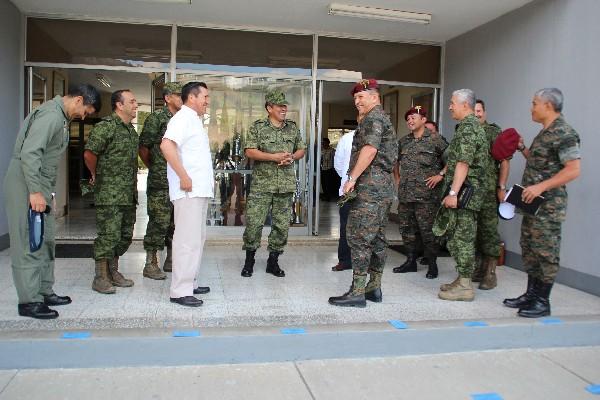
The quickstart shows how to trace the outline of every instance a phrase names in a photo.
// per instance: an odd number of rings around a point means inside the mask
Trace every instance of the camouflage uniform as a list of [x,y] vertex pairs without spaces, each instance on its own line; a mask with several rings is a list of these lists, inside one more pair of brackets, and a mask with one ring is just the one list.
[[147,185],[147,211],[149,219],[143,244],[146,251],[155,251],[164,249],[165,243],[170,248],[174,231],[173,214],[173,206],[169,197],[169,188],[167,178],[167,164],[160,149],[160,145],[168,123],[172,116],[167,106],[149,115],[145,122],[139,141],[140,146],[144,146],[150,150],[150,161]]
[[400,230],[403,241],[409,253],[415,253],[417,249],[417,233],[420,233],[423,242],[426,257],[436,257],[438,252],[438,243],[432,232],[432,227],[435,215],[438,208],[441,194],[440,190],[443,185],[438,185],[433,190],[427,187],[425,180],[430,177],[439,174],[443,167],[442,156],[447,146],[441,139],[439,135],[434,135],[426,128],[423,136],[417,140],[412,132],[400,139],[399,144],[399,152],[400,180],[398,194],[398,216],[400,223]]
[[470,165],[466,179],[474,188],[474,193],[466,209],[449,209],[448,211],[456,214],[456,223],[453,229],[446,233],[448,237],[447,247],[456,262],[456,268],[460,277],[465,278],[470,278],[474,268],[477,221],[477,215],[481,208],[486,195],[486,172],[491,161],[484,130],[474,114],[470,114],[457,125],[455,134],[448,148],[448,165],[444,188],[449,187],[453,180],[457,162],[463,162]]
[[[360,150],[366,145],[374,146],[378,151],[372,162],[357,179],[354,189],[358,196],[351,202],[347,226],[347,239],[351,252],[353,274],[352,295],[360,294],[374,290],[381,286],[381,278],[385,264],[386,258],[385,250],[387,246],[385,231],[389,210],[394,196],[394,182],[392,174],[393,167],[397,160],[398,152],[398,143],[393,126],[381,106],[377,105],[360,121],[353,140],[349,172],[353,169],[357,162]],[[366,285],[367,271],[370,275],[369,285]]]
[[[522,223],[520,244],[522,249],[522,255],[528,274],[545,283],[553,283],[559,268],[559,262],[561,235],[561,224],[566,219],[567,199],[567,193],[565,185],[542,193],[545,199],[536,216],[524,215]],[[549,127],[544,129],[535,137],[529,150],[529,155],[523,175],[522,186],[527,187],[549,179],[557,174],[564,166],[565,162],[581,158],[580,149],[580,139],[578,133],[567,123],[561,114]]]
[[111,260],[124,254],[131,243],[136,216],[137,192],[137,178],[138,136],[132,124],[125,124],[117,114],[113,113],[95,125],[90,134],[85,148],[98,156],[94,189],[95,198],[97,237],[94,243],[94,260],[106,259]]
[[[287,242],[291,213],[292,194],[296,189],[296,181],[294,165],[279,166],[274,162],[255,160],[252,175],[252,181],[249,194],[247,198],[246,219],[246,226],[243,236],[243,249],[253,251],[260,247],[262,231],[266,218],[270,209],[272,217],[272,228],[268,240],[268,252],[282,253]],[[272,125],[267,117],[254,122],[249,131],[245,142],[244,149],[257,149],[263,152],[270,153],[286,152],[293,153],[306,147],[299,130],[295,123],[290,120],[285,120],[282,126],[278,128]]]

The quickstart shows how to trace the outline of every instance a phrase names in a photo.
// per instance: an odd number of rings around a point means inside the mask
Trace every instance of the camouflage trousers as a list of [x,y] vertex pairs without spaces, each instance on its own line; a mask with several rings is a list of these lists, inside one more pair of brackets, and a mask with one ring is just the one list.
[[391,204],[391,197],[379,198],[372,198],[366,201],[359,196],[351,203],[346,230],[347,239],[351,255],[353,271],[353,292],[358,293],[365,293],[367,272],[370,276],[368,291],[381,286],[381,277],[385,266],[387,241],[385,237],[385,228],[388,218],[388,214]]
[[477,253],[485,257],[495,258],[499,258],[501,250],[500,243],[500,238],[498,232],[498,212],[497,210],[498,204],[494,193],[492,198],[484,200],[480,210],[477,215],[477,232],[476,247]]
[[246,227],[243,236],[243,250],[257,250],[260,246],[263,226],[270,210],[272,223],[271,230],[268,239],[268,251],[282,254],[287,242],[291,216],[292,193],[272,193],[256,192],[252,190],[247,198],[246,217]]
[[418,240],[422,240],[425,257],[436,257],[439,251],[439,246],[437,238],[433,235],[432,228],[439,204],[430,202],[425,203],[409,202],[408,203],[400,202],[398,206],[399,227],[403,242],[407,250],[411,253],[416,253],[418,249],[419,244]]
[[147,193],[147,211],[149,219],[143,243],[145,251],[154,251],[163,250],[166,244],[169,248],[172,242],[174,230],[173,205],[170,200],[168,189],[156,189],[148,188]]
[[456,263],[456,269],[460,277],[467,278],[471,277],[474,269],[475,257],[475,247],[477,231],[477,211],[465,209],[451,209],[450,212],[456,213],[456,222],[454,228],[447,232],[447,248],[454,259]]
[[127,251],[132,241],[133,231],[136,218],[136,205],[126,206],[111,205],[105,206],[99,204],[96,208],[96,221],[97,237],[94,242],[94,260],[107,259],[111,259],[116,256],[121,256]]
[[546,283],[553,283],[558,272],[559,268],[561,237],[561,222],[557,221],[551,221],[538,214],[538,216],[533,216],[525,215],[522,222],[520,243],[522,250],[522,257],[527,273],[540,280]]

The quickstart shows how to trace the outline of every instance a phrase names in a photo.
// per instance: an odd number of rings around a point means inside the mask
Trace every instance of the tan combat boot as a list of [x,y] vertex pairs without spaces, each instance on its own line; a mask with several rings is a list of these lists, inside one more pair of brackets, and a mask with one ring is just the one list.
[[491,290],[497,286],[497,278],[496,273],[497,259],[495,258],[486,257],[484,261],[485,270],[485,274],[479,286],[479,289],[484,290]]
[[166,274],[159,268],[158,264],[157,255],[157,250],[151,251],[146,251],[146,259],[145,266],[143,270],[143,276],[151,279],[158,280],[162,280],[166,279]]
[[109,269],[111,280],[113,285],[119,287],[130,287],[134,285],[133,281],[124,277],[118,270],[118,265],[119,257],[114,257],[112,261],[113,262],[109,262]]
[[472,282],[481,282],[483,279],[485,275],[486,270],[485,267],[485,262],[483,258],[484,257],[476,256],[475,263],[475,268],[471,278]]
[[439,291],[438,297],[443,300],[456,301],[474,301],[474,292],[472,287],[472,283],[470,278],[464,278],[460,277],[458,281],[457,285],[445,291]]
[[172,272],[172,248],[171,246],[167,246],[167,255],[164,261],[163,266],[163,271],[166,272]]
[[440,286],[440,290],[443,291],[447,291],[458,285],[460,278],[460,276],[456,276],[458,277],[453,281],[450,283],[443,284]]
[[103,259],[95,261],[95,277],[92,285],[92,289],[100,293],[107,294],[114,294],[116,291],[115,287],[113,286],[109,278],[108,259]]

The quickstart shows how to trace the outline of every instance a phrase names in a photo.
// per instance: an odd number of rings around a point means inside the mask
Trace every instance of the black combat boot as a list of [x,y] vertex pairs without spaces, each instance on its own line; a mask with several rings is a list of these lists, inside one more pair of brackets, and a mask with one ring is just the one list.
[[535,290],[538,283],[537,279],[532,276],[533,275],[528,275],[527,289],[525,293],[520,296],[516,298],[508,298],[503,301],[504,305],[511,308],[524,308],[534,299],[535,295]]
[[281,269],[280,268],[278,262],[279,253],[275,252],[270,252],[269,257],[267,261],[266,273],[270,273],[277,277],[283,277],[285,276],[285,272]]
[[428,259],[429,263],[428,264],[428,268],[427,272],[425,276],[428,279],[436,279],[438,276],[438,267],[436,262],[437,258],[437,257],[433,256],[429,256]]
[[417,265],[416,261],[417,259],[417,255],[413,252],[412,252],[407,255],[407,260],[403,264],[398,267],[393,268],[393,272],[396,273],[400,273],[417,272]]
[[553,285],[553,283],[538,282],[536,286],[533,300],[523,307],[519,309],[518,314],[519,316],[529,318],[537,318],[551,315],[551,312],[549,298]]
[[246,256],[243,268],[241,272],[241,276],[246,277],[251,277],[253,273],[253,269],[255,262],[255,256],[256,250],[246,250]]
[[[341,296],[331,297],[329,299],[329,304],[336,306],[343,307],[349,307],[366,308],[366,297],[364,292],[355,291],[352,285],[349,290]],[[375,301],[374,299],[370,301]]]

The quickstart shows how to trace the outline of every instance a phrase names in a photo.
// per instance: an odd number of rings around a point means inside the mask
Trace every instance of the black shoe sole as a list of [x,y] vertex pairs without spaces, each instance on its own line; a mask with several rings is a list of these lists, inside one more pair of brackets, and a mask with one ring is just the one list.
[[349,307],[362,308],[366,308],[366,303],[367,302],[358,304],[354,303],[339,303],[331,302],[330,300],[329,304],[340,307]]
[[189,307],[199,307],[203,305],[203,302],[196,303],[192,304],[179,302],[173,299],[170,299],[170,302],[173,303],[184,306]]
[[267,270],[266,273],[271,274],[276,277],[285,277],[285,273],[283,273],[279,274],[273,271],[271,271]]
[[241,276],[244,277],[252,277],[253,273],[254,272],[244,272],[247,270],[243,270],[241,273]]

